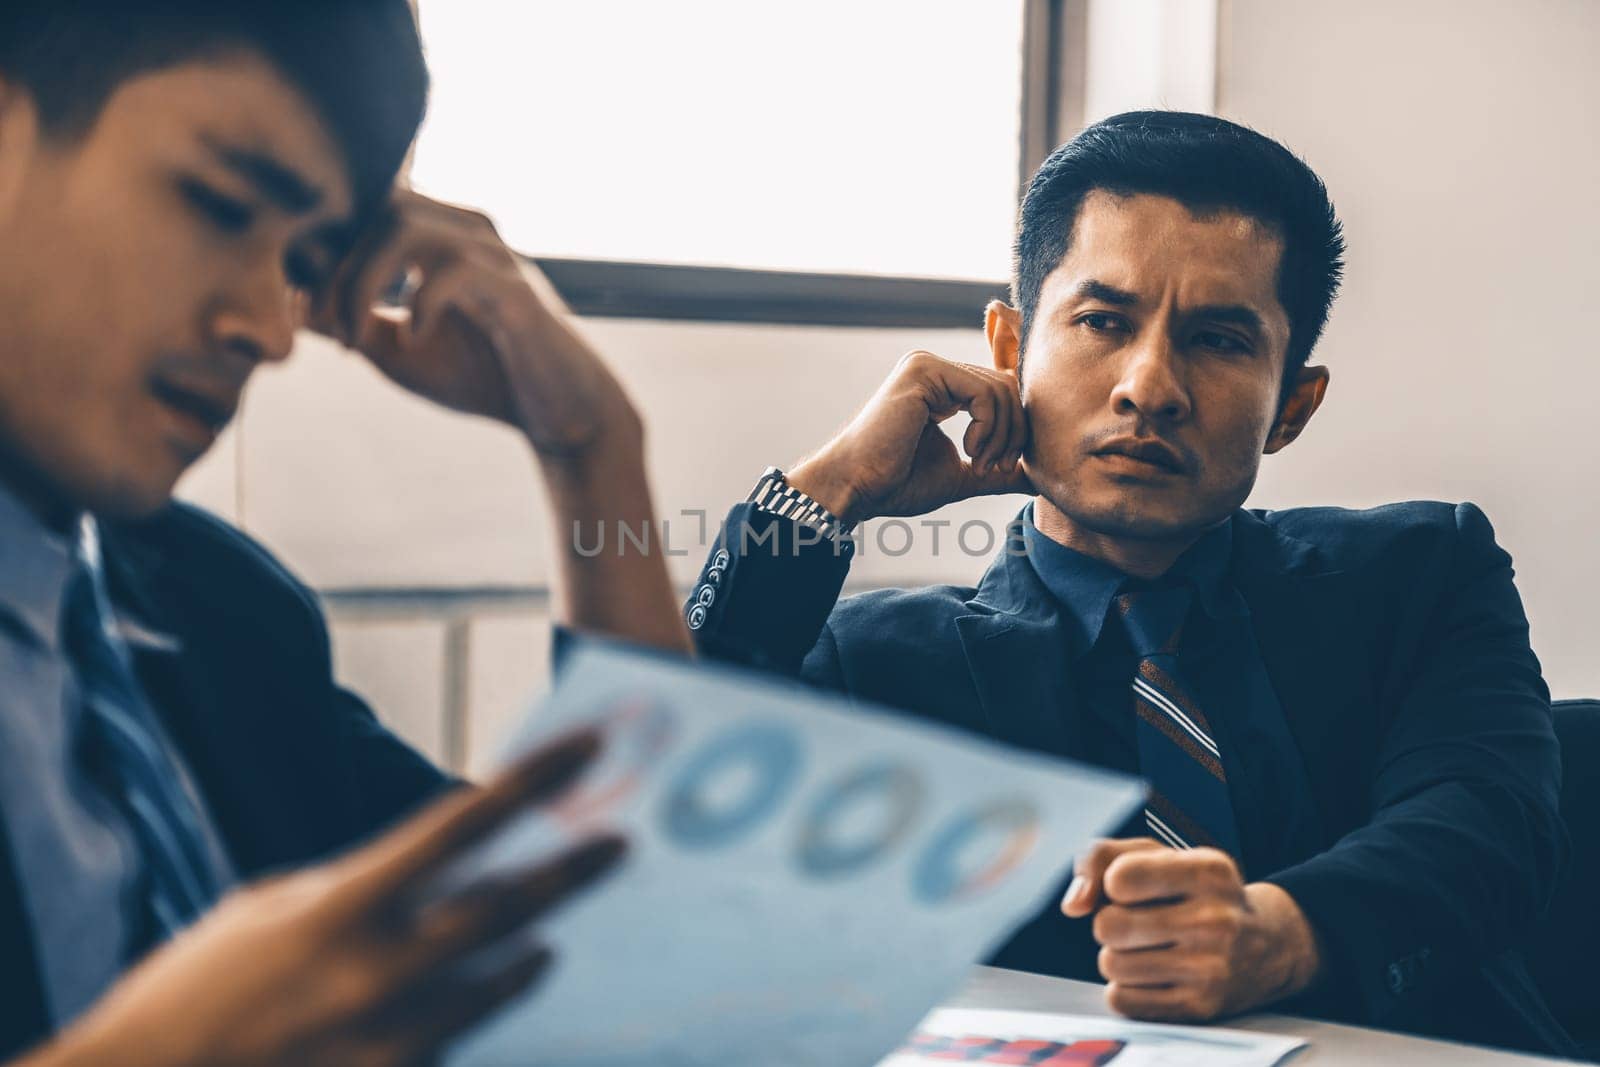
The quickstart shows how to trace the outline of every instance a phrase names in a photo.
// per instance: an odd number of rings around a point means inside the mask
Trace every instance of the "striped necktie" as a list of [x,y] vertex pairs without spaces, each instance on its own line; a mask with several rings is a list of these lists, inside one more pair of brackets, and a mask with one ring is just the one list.
[[1212,727],[1185,685],[1178,662],[1179,641],[1192,599],[1192,589],[1185,587],[1123,593],[1114,602],[1139,661],[1132,683],[1140,772],[1149,784],[1144,820],[1155,837],[1175,849],[1211,845],[1239,858],[1238,831],[1219,748]]
[[107,793],[134,833],[142,863],[141,901],[147,926],[136,939],[135,951],[171,937],[198,918],[220,896],[219,873],[208,847],[198,804],[187,791],[120,643],[106,629],[110,614],[93,564],[84,560],[70,579],[63,610],[63,640],[82,695],[83,710],[79,741],[84,766]]

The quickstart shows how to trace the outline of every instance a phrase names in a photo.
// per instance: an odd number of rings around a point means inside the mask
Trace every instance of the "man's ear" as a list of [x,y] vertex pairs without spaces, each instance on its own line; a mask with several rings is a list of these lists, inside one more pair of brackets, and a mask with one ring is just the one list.
[[1004,372],[1014,373],[1018,371],[1021,346],[1020,327],[1020,314],[1016,309],[1000,300],[992,300],[985,309],[985,330],[995,369]]
[[37,111],[32,95],[15,82],[0,74],[0,221],[8,218],[15,210],[29,164],[38,147],[39,132]]
[[1263,450],[1264,454],[1275,454],[1297,439],[1323,402],[1330,378],[1328,368],[1319,366],[1308,366],[1301,369],[1283,404]]

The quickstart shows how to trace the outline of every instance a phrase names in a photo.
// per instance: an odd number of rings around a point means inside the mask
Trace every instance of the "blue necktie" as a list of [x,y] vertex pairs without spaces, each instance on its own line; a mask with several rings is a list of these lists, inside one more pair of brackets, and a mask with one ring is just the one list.
[[198,918],[220,895],[218,872],[208,848],[200,811],[183,784],[121,644],[106,630],[109,613],[93,565],[81,561],[67,589],[63,615],[63,640],[83,698],[79,751],[89,772],[106,791],[134,833],[143,863],[142,900],[147,928],[139,933],[136,951],[171,937]]
[[1119,594],[1114,602],[1139,661],[1132,683],[1140,772],[1150,785],[1145,812],[1146,823],[1155,837],[1174,848],[1210,846],[1240,857],[1237,823],[1229,795],[1220,749],[1211,725],[1185,685],[1178,663],[1178,644],[1192,599],[1192,589],[1185,587]]

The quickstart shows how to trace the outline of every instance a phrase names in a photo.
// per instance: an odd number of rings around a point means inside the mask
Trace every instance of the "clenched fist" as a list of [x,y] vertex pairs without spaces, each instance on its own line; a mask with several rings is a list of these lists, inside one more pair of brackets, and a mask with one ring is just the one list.
[[1093,933],[1101,947],[1098,966],[1107,983],[1108,1006],[1122,1015],[1154,1021],[1197,1022],[1235,1014],[1302,992],[1314,981],[1322,965],[1314,933],[1295,901],[1282,889],[1269,883],[1245,884],[1233,858],[1216,849],[1173,850],[1151,839],[1102,841],[1077,861],[1074,879],[1062,903],[1062,912],[1073,919],[1093,915]]

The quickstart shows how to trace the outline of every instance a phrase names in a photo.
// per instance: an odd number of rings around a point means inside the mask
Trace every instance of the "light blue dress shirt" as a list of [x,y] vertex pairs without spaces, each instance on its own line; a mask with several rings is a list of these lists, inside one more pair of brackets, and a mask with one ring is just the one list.
[[[0,485],[0,815],[4,820],[23,901],[32,921],[36,952],[51,1014],[58,1029],[71,1021],[108,989],[129,962],[131,940],[138,931],[140,862],[136,837],[115,807],[80,765],[75,755],[83,703],[61,640],[61,614],[68,582],[85,547],[95,560],[92,523],[84,523],[87,546],[49,530],[4,487]],[[170,740],[159,738],[181,779],[188,779]],[[211,849],[227,872],[215,834],[208,827]]]

